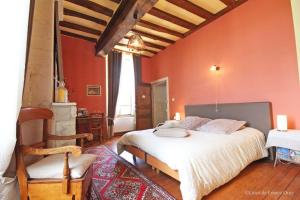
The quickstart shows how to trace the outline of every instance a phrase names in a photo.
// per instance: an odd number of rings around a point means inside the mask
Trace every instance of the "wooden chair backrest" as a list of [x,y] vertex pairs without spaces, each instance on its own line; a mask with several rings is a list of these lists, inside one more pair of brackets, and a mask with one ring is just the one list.
[[[45,144],[41,146],[44,147],[47,145],[47,136],[49,132],[48,125],[48,120],[52,119],[53,115],[53,113],[50,109],[44,108],[26,107],[28,108],[22,108],[19,115],[17,123],[17,141],[18,145],[23,145],[22,134],[22,129],[21,127],[23,123],[34,120],[43,120],[43,132],[42,143],[44,143]],[[30,133],[33,134],[35,133]]]
[[[22,108],[19,114],[19,115],[17,123],[17,144],[16,149],[17,149],[16,153],[17,157],[17,171],[20,187],[24,188],[25,187],[26,187],[28,175],[26,170],[23,152],[21,146],[23,145],[22,136],[22,129],[21,127],[23,123],[34,120],[43,120],[43,141],[39,143],[29,146],[33,146],[37,148],[44,148],[47,146],[48,124],[48,120],[52,119],[54,113],[50,110],[45,108],[31,108],[27,107],[29,108]],[[30,132],[30,134],[35,134],[31,132]]]

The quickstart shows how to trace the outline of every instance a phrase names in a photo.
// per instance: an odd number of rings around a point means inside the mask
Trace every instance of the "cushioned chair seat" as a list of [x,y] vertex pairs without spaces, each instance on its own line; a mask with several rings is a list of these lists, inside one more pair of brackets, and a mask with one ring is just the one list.
[[[51,155],[44,158],[28,166],[27,167],[27,171],[30,178],[37,179],[63,178],[64,158],[64,154],[57,154],[55,155]],[[78,157],[72,156],[74,155],[69,155],[69,167],[71,172],[70,173],[72,179],[81,178],[89,167],[93,162],[96,158],[96,155],[90,154],[83,154]]]

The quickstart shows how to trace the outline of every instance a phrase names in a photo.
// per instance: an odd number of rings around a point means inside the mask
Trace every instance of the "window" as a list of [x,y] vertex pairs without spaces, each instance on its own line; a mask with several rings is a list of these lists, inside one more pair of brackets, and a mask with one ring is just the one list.
[[135,115],[135,80],[134,71],[133,58],[131,54],[123,53],[122,58],[121,70],[120,79],[119,91],[116,109],[116,116]]

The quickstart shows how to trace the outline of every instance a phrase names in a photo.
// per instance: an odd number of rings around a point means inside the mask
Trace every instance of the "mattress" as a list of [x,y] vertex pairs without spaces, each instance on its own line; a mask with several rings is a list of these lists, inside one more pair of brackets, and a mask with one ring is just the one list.
[[184,200],[197,200],[208,194],[213,190],[229,181],[236,176],[248,165],[252,162],[267,156],[268,154],[265,148],[265,137],[263,133],[256,129],[252,128],[245,128],[228,135],[194,131],[189,131],[190,136],[183,138],[171,138],[157,137],[152,133],[153,129],[130,132],[122,136],[118,142],[118,153],[121,154],[124,150],[124,145],[132,145],[141,149],[165,163],[174,170],[178,170],[180,182],[180,188],[182,196]]

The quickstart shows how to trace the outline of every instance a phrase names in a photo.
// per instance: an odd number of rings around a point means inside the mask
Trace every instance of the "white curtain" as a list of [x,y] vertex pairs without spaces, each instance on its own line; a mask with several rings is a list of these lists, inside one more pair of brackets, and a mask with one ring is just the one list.
[[12,194],[15,195],[17,191],[12,191],[16,183],[15,178],[14,180],[3,176],[10,162],[12,154],[13,153],[16,141],[16,123],[19,112],[21,106],[22,94],[24,79],[25,60],[26,54],[27,29],[28,25],[29,10],[30,0],[10,0],[8,1],[2,1],[0,9],[0,26],[2,27],[0,33],[0,50],[1,60],[0,58],[1,67],[0,90],[1,94],[0,103],[1,107],[0,122],[0,199],[11,199],[13,198]]

